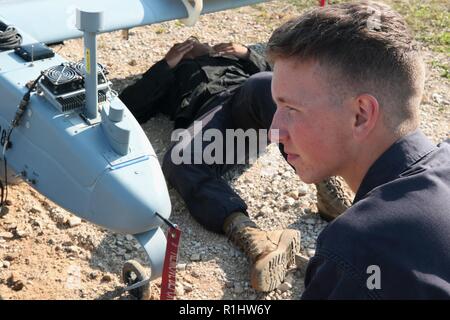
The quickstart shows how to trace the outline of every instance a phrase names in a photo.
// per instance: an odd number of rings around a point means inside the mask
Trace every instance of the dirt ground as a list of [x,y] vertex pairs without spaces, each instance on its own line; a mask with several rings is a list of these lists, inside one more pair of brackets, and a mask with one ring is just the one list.
[[[133,299],[128,295],[116,296],[122,286],[121,269],[126,260],[135,259],[146,265],[148,258],[132,236],[119,234],[99,228],[91,223],[79,219],[35,191],[25,183],[9,187],[9,206],[0,215],[0,298],[5,299]],[[163,56],[172,43],[182,41],[192,34],[211,43],[218,43],[217,39],[248,44],[266,41],[273,30],[283,20],[301,11],[306,5],[299,5],[299,1],[274,1],[269,3],[204,16],[194,28],[183,27],[178,21],[131,29],[129,41],[123,40],[121,31],[103,35],[99,39],[99,59],[110,71],[109,77],[118,91],[132,82]],[[303,270],[293,269],[289,272],[285,286],[267,294],[257,293],[249,286],[249,261],[223,236],[206,231],[192,219],[176,193],[170,189],[173,210],[171,219],[183,229],[178,268],[177,299],[299,299],[303,290]],[[299,229],[302,235],[302,253],[307,256],[313,255],[317,236],[327,223],[318,217],[315,202],[315,187],[301,182],[280,156],[276,148],[269,146],[267,153],[251,166],[239,168],[230,174],[228,180],[249,205],[249,214],[266,230],[289,227]],[[449,56],[424,40],[429,72],[426,85],[426,93],[421,109],[423,131],[437,143],[449,137],[450,111],[449,80],[445,73],[448,69]],[[167,118],[158,115],[143,126],[160,160],[169,144],[172,124]],[[68,60],[77,61],[82,58],[82,42],[78,38],[52,48]],[[159,299],[160,280],[151,283],[152,299]]]

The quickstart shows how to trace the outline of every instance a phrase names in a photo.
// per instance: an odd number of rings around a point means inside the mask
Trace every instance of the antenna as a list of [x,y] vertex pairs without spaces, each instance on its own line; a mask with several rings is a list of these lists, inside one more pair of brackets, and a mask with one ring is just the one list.
[[33,67],[34,65],[34,44],[32,44],[31,47],[31,62],[30,67]]
[[97,40],[96,36],[103,28],[103,12],[90,12],[77,9],[77,16],[76,27],[80,30],[84,32],[85,60],[85,79],[86,101],[86,105],[84,115],[89,123],[94,123],[98,122],[99,115],[98,114],[98,75],[97,52]]

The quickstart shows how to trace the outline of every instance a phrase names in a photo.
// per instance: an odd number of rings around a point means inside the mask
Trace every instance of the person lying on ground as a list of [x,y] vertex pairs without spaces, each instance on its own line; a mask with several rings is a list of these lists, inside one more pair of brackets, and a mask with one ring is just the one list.
[[[198,134],[202,136],[211,129],[225,136],[228,129],[258,132],[269,129],[276,107],[271,96],[270,86],[271,78],[270,67],[263,55],[259,54],[256,49],[233,43],[222,43],[212,46],[191,38],[182,43],[176,44],[168,51],[164,58],[149,69],[139,81],[125,89],[119,97],[142,124],[157,113],[168,115],[174,122],[174,129],[186,128],[189,136],[194,137],[195,121],[200,125]],[[221,151],[221,155],[236,155],[231,161],[217,161],[213,163],[203,160],[195,161],[196,154],[202,155],[211,143],[203,143],[199,150],[195,150],[190,140],[174,143],[165,155],[162,168],[166,178],[182,197],[191,215],[208,230],[226,234],[232,242],[246,253],[252,263],[251,272],[251,284],[257,291],[272,291],[284,280],[285,274],[300,246],[300,236],[297,230],[287,229],[271,231],[265,231],[258,227],[248,216],[246,204],[222,176],[239,163],[248,162],[251,149],[256,147],[246,144],[244,153],[238,155],[236,143],[231,146],[224,145]],[[344,192],[336,178],[317,183],[319,206],[329,217],[334,217],[343,212],[351,203],[348,194]],[[174,159],[177,148],[188,160],[180,163]],[[266,133],[256,135],[256,146],[260,146],[260,141],[268,138]],[[265,150],[256,150],[257,155]]]

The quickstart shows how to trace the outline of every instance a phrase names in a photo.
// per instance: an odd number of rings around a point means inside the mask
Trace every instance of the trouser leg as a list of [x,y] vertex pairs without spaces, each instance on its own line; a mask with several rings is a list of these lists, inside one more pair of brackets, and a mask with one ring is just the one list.
[[[163,163],[163,171],[168,181],[179,193],[184,200],[189,211],[194,218],[208,230],[223,233],[223,226],[227,217],[237,211],[245,213],[247,208],[245,203],[221,176],[236,164],[238,160],[242,161],[242,154],[238,154],[236,144],[226,145],[226,129],[269,129],[275,109],[275,105],[272,100],[270,92],[271,73],[263,73],[252,76],[235,94],[227,103],[216,107],[200,118],[202,124],[200,131],[196,136],[201,138],[208,129],[218,130],[223,138],[223,161],[219,163],[205,163],[203,156],[210,143],[203,142],[200,149],[194,150],[194,137],[187,145],[183,140],[173,145],[166,154]],[[190,152],[183,154],[188,161],[181,163],[174,158],[180,148],[181,144],[185,144],[183,149]],[[188,130],[190,138],[194,136],[194,124]],[[226,156],[231,153],[235,155],[232,161],[227,161]],[[247,154],[252,146],[246,145],[245,150]],[[258,136],[258,139],[267,139],[267,135]]]
[[[233,214],[226,220],[225,232],[234,244],[243,250],[250,259],[251,263],[251,285],[255,290],[267,292],[275,289],[283,282],[289,265],[293,263],[300,247],[300,234],[297,230],[287,229],[268,231],[262,230],[252,221],[243,215]],[[271,95],[271,73],[262,73],[252,76],[235,96],[232,102],[232,111],[233,121],[236,128],[263,130],[259,134],[258,148],[260,153],[261,140],[267,139],[267,134],[271,124],[276,108]]]
[[272,98],[271,91],[271,86],[272,72],[262,72],[256,74],[249,78],[246,82],[238,91],[234,96],[231,102],[232,107],[231,110],[234,127],[246,130],[251,129],[269,129],[276,109],[276,106]]
[[[194,129],[196,124],[195,123],[187,129],[188,136],[192,137],[188,144],[183,140],[177,143],[173,144],[164,157],[162,169],[167,180],[178,192],[184,200],[189,211],[196,221],[203,225],[208,230],[219,233],[223,233],[223,225],[226,218],[229,214],[236,211],[245,212],[247,208],[245,203],[234,191],[222,177],[222,174],[231,166],[223,163],[215,163],[209,164],[204,162],[203,155],[205,149],[209,144],[203,142],[200,149],[196,150],[195,143]],[[225,130],[232,127],[231,115],[226,106],[219,105],[199,119],[201,122],[200,132],[196,133],[196,137],[203,137],[204,132],[210,129],[218,130],[220,134],[225,135]],[[183,143],[182,157],[188,160],[179,164],[180,148]]]

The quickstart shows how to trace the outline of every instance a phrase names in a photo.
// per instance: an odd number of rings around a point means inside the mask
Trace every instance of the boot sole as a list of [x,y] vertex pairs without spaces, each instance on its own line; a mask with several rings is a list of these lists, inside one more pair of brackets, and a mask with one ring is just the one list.
[[331,197],[328,199],[324,199],[318,196],[317,207],[319,214],[322,218],[328,222],[329,222],[336,218],[348,209],[349,206],[344,205],[340,200],[336,199],[331,199]]
[[253,288],[258,291],[267,292],[274,290],[283,282],[288,267],[295,262],[295,256],[299,250],[300,246],[300,235],[298,231],[294,230],[286,230],[282,233],[277,249],[256,262],[251,271],[251,283]]

